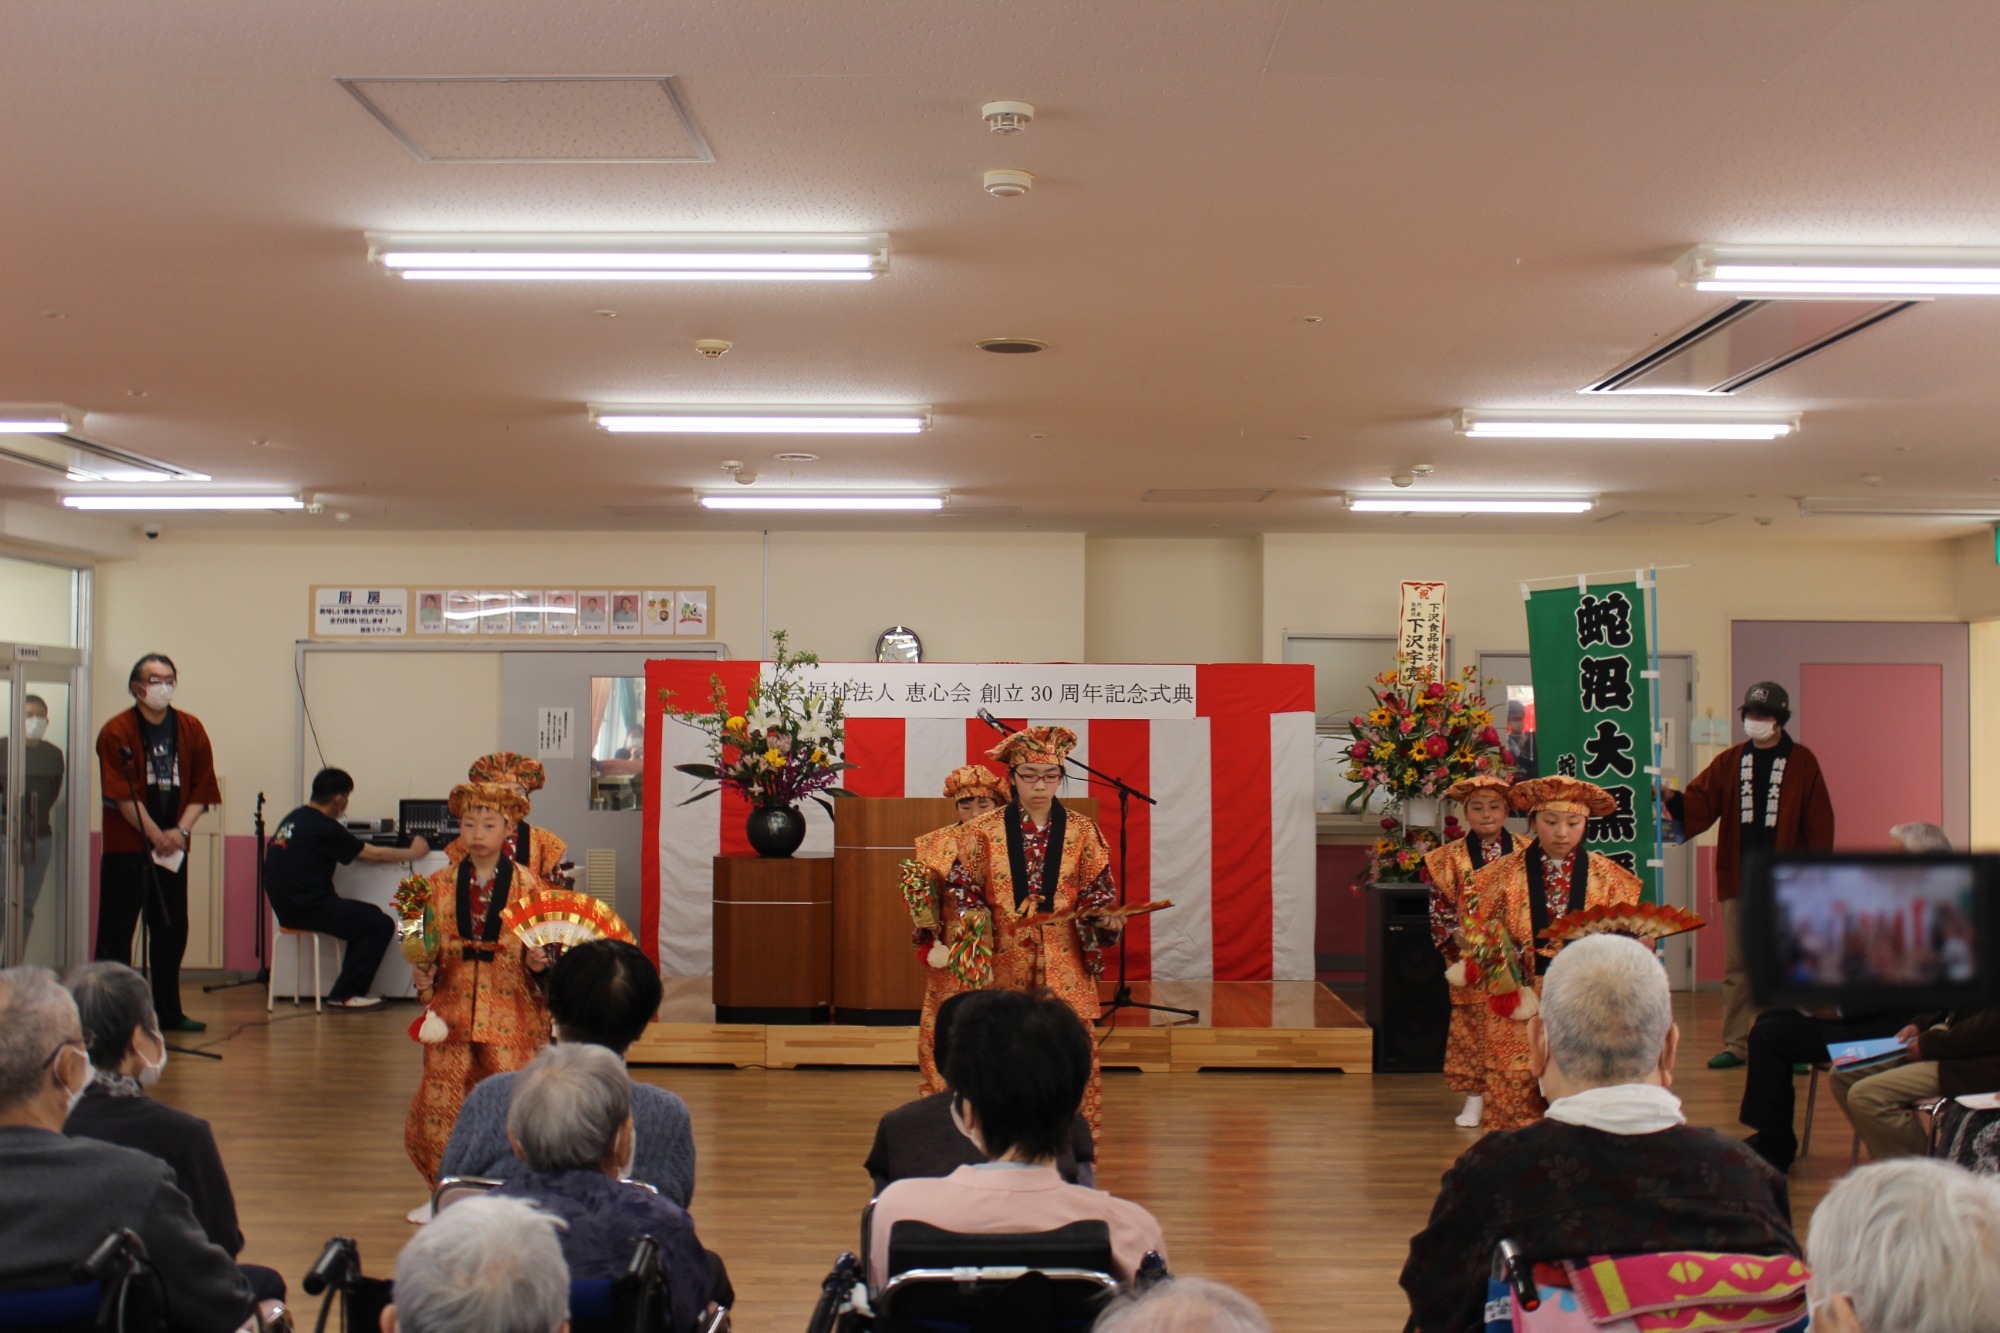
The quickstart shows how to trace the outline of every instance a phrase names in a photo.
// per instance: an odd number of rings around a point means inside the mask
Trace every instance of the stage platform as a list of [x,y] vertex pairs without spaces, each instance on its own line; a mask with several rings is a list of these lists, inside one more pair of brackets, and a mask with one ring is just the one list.
[[[1312,1069],[1372,1073],[1372,1034],[1358,1014],[1319,982],[1134,982],[1135,1000],[1198,1010],[1200,1019],[1190,1024],[1176,1015],[1122,1010],[1100,1048],[1103,1066],[1154,1072],[1191,1072],[1203,1069]],[[668,978],[660,1017],[627,1054],[632,1064],[757,1066],[916,1067],[916,1029],[912,1026],[718,1024],[707,978]]]

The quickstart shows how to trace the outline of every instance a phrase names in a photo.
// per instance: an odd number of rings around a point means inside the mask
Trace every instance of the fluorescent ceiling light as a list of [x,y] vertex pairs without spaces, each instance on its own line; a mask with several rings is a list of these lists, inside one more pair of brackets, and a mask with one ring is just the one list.
[[1345,499],[1351,512],[1450,516],[1474,514],[1573,514],[1587,512],[1595,507],[1595,497],[1578,496],[1412,495],[1388,493],[1349,493]]
[[714,510],[813,511],[940,511],[944,506],[944,498],[938,495],[892,494],[794,494],[711,493],[700,496],[701,507]]
[[71,420],[62,415],[52,415],[19,409],[0,408],[0,434],[64,434],[73,428]]
[[1797,502],[1800,515],[1829,517],[1846,516],[1959,519],[1967,520],[2000,520],[2000,499],[1963,501],[1935,500],[1854,499],[1833,497],[1804,497]]
[[1674,265],[1683,283],[1704,291],[1777,297],[1854,296],[2000,295],[2000,248],[1886,247],[1877,248],[1738,246],[1700,245],[1683,256]]
[[867,281],[888,270],[888,236],[884,233],[828,234],[450,234],[404,235],[368,233],[370,260],[402,278],[415,280],[588,281]]
[[254,510],[299,510],[305,506],[296,496],[283,495],[158,493],[146,495],[106,495],[88,494],[63,496],[62,503],[65,507],[86,511]]
[[590,417],[601,430],[617,433],[752,434],[917,434],[930,425],[929,405],[737,405],[691,404],[675,405],[589,406]]
[[1800,418],[1794,414],[1723,412],[1641,412],[1595,413],[1552,411],[1487,411],[1463,410],[1456,415],[1457,432],[1474,439],[1701,440],[1767,441],[1791,435],[1799,428]]

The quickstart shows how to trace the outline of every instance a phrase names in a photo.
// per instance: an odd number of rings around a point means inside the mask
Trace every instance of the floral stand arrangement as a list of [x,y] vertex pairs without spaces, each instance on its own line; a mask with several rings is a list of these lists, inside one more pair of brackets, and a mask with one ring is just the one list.
[[790,857],[803,842],[806,829],[799,803],[810,798],[832,813],[831,799],[854,795],[839,785],[839,773],[853,766],[839,759],[844,741],[844,711],[839,699],[810,692],[800,678],[802,668],[819,664],[815,653],[789,651],[785,631],[774,631],[772,671],[754,687],[742,714],[730,710],[720,678],[711,676],[711,700],[706,710],[676,704],[671,690],[661,691],[662,702],[676,719],[706,733],[712,763],[676,765],[676,770],[718,785],[695,792],[682,805],[701,800],[726,787],[738,791],[754,806],[745,826],[751,844],[761,857]]

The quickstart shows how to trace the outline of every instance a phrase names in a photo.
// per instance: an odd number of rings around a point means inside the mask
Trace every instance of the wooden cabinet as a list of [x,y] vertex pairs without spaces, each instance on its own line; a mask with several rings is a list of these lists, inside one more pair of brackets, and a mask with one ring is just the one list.
[[714,862],[714,960],[713,993],[718,1023],[827,1023],[833,999],[833,859],[822,857],[776,858],[716,858]]

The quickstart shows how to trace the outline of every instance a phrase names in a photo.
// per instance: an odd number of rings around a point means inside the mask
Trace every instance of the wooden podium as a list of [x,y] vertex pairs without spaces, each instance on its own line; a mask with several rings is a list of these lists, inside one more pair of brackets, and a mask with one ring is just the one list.
[[716,857],[714,861],[714,952],[713,999],[718,1023],[826,1024],[832,998],[832,932],[834,861],[825,857],[775,858]]
[[[917,1023],[925,988],[925,967],[911,946],[911,923],[898,884],[897,863],[912,856],[915,838],[956,821],[955,803],[939,798],[858,798],[835,801],[835,851],[832,876],[832,995],[837,1023],[905,1026]],[[1089,798],[1063,802],[1065,806],[1094,819],[1098,802]],[[721,974],[718,944],[718,983]]]

